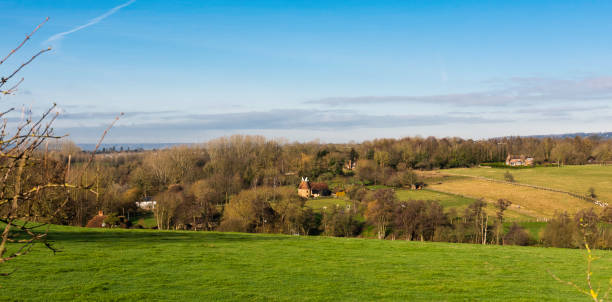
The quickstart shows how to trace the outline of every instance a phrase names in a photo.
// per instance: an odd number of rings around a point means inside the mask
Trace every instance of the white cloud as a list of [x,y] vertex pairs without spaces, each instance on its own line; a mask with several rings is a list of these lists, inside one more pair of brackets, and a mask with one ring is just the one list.
[[547,103],[555,103],[561,101],[599,101],[612,99],[612,77],[589,77],[591,78],[573,79],[515,78],[499,83],[505,87],[503,88],[477,92],[413,96],[408,95],[402,96],[368,96],[346,97],[331,97],[310,101],[309,103],[325,104],[330,106],[353,105],[365,105],[385,103],[412,103],[435,104],[458,106],[506,106],[520,104]]

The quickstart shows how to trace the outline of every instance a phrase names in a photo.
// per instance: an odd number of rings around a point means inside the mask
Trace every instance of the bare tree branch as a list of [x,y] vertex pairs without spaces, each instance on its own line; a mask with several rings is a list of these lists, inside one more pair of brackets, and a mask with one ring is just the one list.
[[4,63],[8,58],[16,52],[33,36],[49,19],[49,17],[47,17],[44,21],[39,24],[29,35],[26,35],[25,39],[14,49],[7,55],[1,60],[0,61],[0,65]]
[[41,50],[33,56],[27,61],[23,63],[12,73],[9,76],[0,78],[0,88],[4,86],[8,81],[26,66],[32,62],[35,59],[42,54],[51,50],[51,46],[49,48]]

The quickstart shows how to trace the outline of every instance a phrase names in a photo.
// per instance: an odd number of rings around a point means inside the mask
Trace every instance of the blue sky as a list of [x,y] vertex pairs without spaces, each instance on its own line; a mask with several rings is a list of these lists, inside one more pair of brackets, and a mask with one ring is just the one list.
[[[424,136],[480,138],[510,135],[611,131],[612,67],[612,1],[336,1],[108,1],[5,1],[0,2],[0,28],[4,28],[0,49],[7,53],[37,24],[48,15],[51,19],[21,52],[2,67],[3,74],[41,48],[51,45],[54,49],[37,60],[20,74],[26,78],[16,95],[1,97],[2,106],[24,106],[38,112],[55,101],[62,112],[56,124],[56,133],[68,133],[76,142],[91,143],[119,111],[126,113],[105,141],[110,143],[159,142],[198,142],[233,133],[255,134],[301,141],[317,139],[327,142],[343,142],[385,137]],[[105,14],[109,15],[92,25],[51,40],[52,36],[75,29]],[[112,15],[107,12],[122,5]]]

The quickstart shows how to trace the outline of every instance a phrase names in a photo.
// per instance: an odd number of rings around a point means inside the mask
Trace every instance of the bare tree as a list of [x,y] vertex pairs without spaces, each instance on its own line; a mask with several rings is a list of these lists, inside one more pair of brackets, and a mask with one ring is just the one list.
[[377,235],[378,239],[384,239],[388,228],[393,219],[393,210],[397,199],[392,189],[382,189],[376,191],[373,196],[373,201],[369,202],[365,214],[367,221],[375,225],[377,229]]
[[474,235],[472,239],[473,243],[479,243],[486,244],[487,240],[488,216],[486,213],[485,208],[488,204],[482,200],[477,200],[468,206],[465,211],[466,211],[465,215],[467,222],[472,224]]
[[499,244],[499,240],[501,232],[502,232],[503,228],[504,211],[512,204],[509,200],[503,199],[499,199],[495,205],[497,207],[496,218],[497,218],[496,225],[496,244]]
[[[0,127],[0,171],[2,171],[0,183],[0,220],[4,225],[1,237],[0,248],[0,262],[5,262],[19,256],[27,254],[35,243],[42,242],[48,247],[54,250],[46,241],[46,233],[35,232],[34,226],[20,220],[20,205],[29,200],[36,194],[47,188],[58,187],[64,185],[55,183],[39,184],[28,183],[24,177],[27,168],[33,165],[39,164],[39,160],[35,157],[35,151],[47,138],[55,138],[51,125],[58,113],[53,114],[54,104],[40,118],[33,120],[30,114],[16,126],[9,125],[7,115],[16,110],[14,107],[0,113],[0,118],[4,119]],[[51,49],[47,48],[38,52],[6,76],[0,77],[0,92],[5,95],[14,94],[17,90],[18,86],[23,82],[23,78],[13,84],[9,84],[18,73],[40,55]],[[17,47],[12,50],[0,61],[0,65],[4,63],[24,45],[39,28],[47,22],[48,17],[32,31]],[[9,242],[23,243],[20,247],[9,252],[7,246]],[[19,230],[23,237],[14,238],[15,228]],[[11,88],[2,89],[6,86]]]
[[[39,196],[50,190],[64,195],[66,200],[48,211],[48,216],[53,217],[70,201],[70,194],[66,194],[69,189],[83,189],[98,194],[92,189],[92,185],[77,185],[68,183],[70,170],[69,166],[59,167],[63,172],[63,179],[51,178],[45,173],[47,157],[40,149],[41,145],[50,139],[59,139],[64,136],[55,136],[52,125],[58,115],[55,103],[38,118],[33,118],[32,112],[22,112],[22,120],[15,125],[9,123],[8,115],[15,111],[14,107],[0,112],[0,222],[3,228],[0,240],[0,264],[29,253],[35,244],[40,243],[53,251],[57,251],[47,240],[47,230],[42,230],[43,224],[30,222],[26,207],[31,205],[34,200],[45,200]],[[22,82],[23,78],[17,81],[13,80],[20,71],[42,54],[51,50],[50,46],[39,51],[6,76],[0,76],[0,94],[5,95],[10,95],[15,93]],[[8,53],[0,62],[0,66],[4,63],[24,45],[48,20],[48,17],[40,24],[15,48]],[[90,159],[85,166],[85,170],[93,160],[95,153],[95,149]],[[96,148],[97,149],[110,127],[102,136]],[[39,177],[32,177],[37,173],[42,173]]]

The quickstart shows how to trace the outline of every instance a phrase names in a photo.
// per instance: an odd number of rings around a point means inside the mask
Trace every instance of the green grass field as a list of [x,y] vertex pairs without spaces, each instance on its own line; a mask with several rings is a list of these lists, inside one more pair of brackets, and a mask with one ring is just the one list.
[[340,198],[327,197],[323,197],[321,198],[315,198],[307,200],[305,206],[310,208],[314,210],[322,210],[325,206],[328,210],[332,207],[341,206],[345,206],[349,204],[352,204],[352,202],[348,200]]
[[147,228],[152,228],[157,226],[157,223],[153,213],[149,212],[147,213],[143,213],[137,216],[130,219],[133,225],[140,224],[142,227]]
[[503,180],[505,171],[510,171],[516,182],[548,187],[578,194],[585,195],[589,187],[593,187],[601,200],[608,202],[612,204],[612,166],[588,165],[581,165],[579,166],[547,167],[539,167],[528,169],[511,169],[489,168],[464,168],[444,170],[444,172],[455,174],[474,176],[480,176],[493,179]]
[[467,198],[457,195],[429,190],[428,189],[416,190],[396,190],[396,194],[399,200],[426,200],[437,201],[446,208],[464,208],[475,201],[475,199]]
[[[221,300],[230,301],[367,301],[377,300],[398,301],[463,301],[467,300],[530,301],[589,301],[572,287],[555,281],[546,271],[551,270],[560,277],[584,286],[585,251],[566,249],[416,242],[258,234],[107,229],[90,229],[66,227],[53,227],[50,236],[63,251],[55,255],[38,246],[33,253],[3,265],[1,269],[4,273],[17,269],[11,276],[1,278],[0,300],[63,301],[67,300],[98,301],[176,300],[185,301]],[[612,273],[612,252],[594,251],[601,258],[594,263],[594,284],[606,285]]]
[[[520,222],[522,223],[517,223],[521,226],[528,232],[531,238],[535,240],[539,240],[540,238],[541,233],[546,226],[547,222]],[[509,229],[512,223],[507,221],[504,225],[506,231]]]
[[[462,214],[466,207],[470,204],[476,201],[476,198],[470,198],[455,194],[432,190],[433,189],[425,189],[421,190],[397,190],[396,193],[399,200],[426,200],[439,202],[444,208],[446,212],[451,209],[457,210],[457,213]],[[514,207],[510,207],[506,212],[505,216],[508,221],[523,221],[536,219],[536,217],[525,213]],[[494,216],[497,209],[491,204],[485,209],[489,215]],[[449,178],[452,182],[457,180],[459,178]],[[494,202],[493,198],[486,201]],[[446,187],[442,187],[442,189],[446,189]]]

